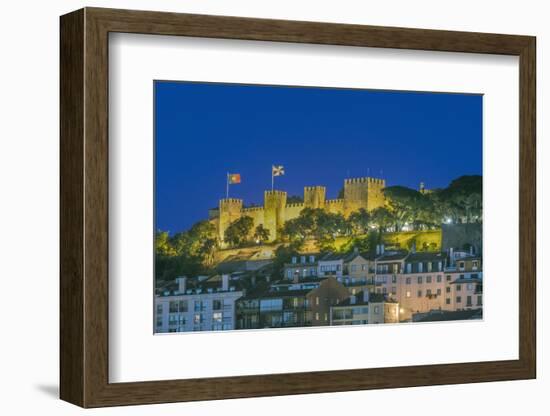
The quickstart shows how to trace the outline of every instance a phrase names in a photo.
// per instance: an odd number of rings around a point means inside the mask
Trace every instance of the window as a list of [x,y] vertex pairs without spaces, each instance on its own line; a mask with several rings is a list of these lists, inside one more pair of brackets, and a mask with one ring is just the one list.
[[260,310],[261,312],[266,311],[271,311],[282,310],[283,306],[283,300],[279,298],[277,299],[261,299],[260,302]]
[[442,281],[442,277],[441,275],[437,275],[436,279],[437,283],[441,283]]
[[214,314],[213,312],[212,319],[213,323],[221,323],[223,318],[222,313],[220,312],[215,312]]
[[432,283],[432,276],[427,276],[426,279],[426,283]]
[[462,299],[461,301],[461,296],[457,296],[456,299],[456,303],[461,303]]
[[411,297],[411,292],[409,291],[406,292],[406,297],[409,298]]
[[422,290],[418,290],[417,293],[417,297],[420,297],[418,298],[422,297]]
[[473,284],[469,283],[467,285],[467,290],[471,291],[472,289],[473,291]]
[[387,294],[387,288],[385,287],[382,288],[382,293],[385,294]]
[[461,291],[462,286],[460,285],[462,284],[457,284],[456,287],[456,291]]
[[447,275],[446,277],[446,281],[449,282],[451,281],[451,275]]
[[479,295],[477,297],[477,306],[481,306],[482,304],[482,297],[483,296]]
[[411,284],[411,279],[412,278],[408,277],[406,279],[406,284],[409,285]]
[[358,266],[354,264],[352,265],[351,266],[351,270],[352,272],[356,272],[357,267]]
[[392,283],[396,283],[397,281],[397,276],[395,275],[393,276],[392,277]]
[[478,266],[478,261],[476,260],[475,259],[472,263],[472,268],[475,270],[477,270]]
[[315,261],[315,256],[311,255],[310,254],[309,259],[310,263],[314,263]]
[[203,318],[202,314],[199,313],[194,315],[194,322],[195,324],[199,324],[203,322]]
[[319,297],[316,297],[316,298],[315,302],[318,307],[319,304]]
[[287,270],[287,277],[288,279],[292,279],[292,270]]
[[292,257],[292,263],[295,264],[297,263],[297,258],[296,257]]
[[451,304],[451,299],[450,298],[446,298],[446,304],[449,305]]
[[427,271],[430,272],[432,271],[432,264],[433,263],[429,262],[427,264]]
[[472,306],[472,298],[471,296],[467,296],[466,302],[466,306]]
[[213,310],[218,310],[222,309],[223,305],[223,301],[218,299],[214,300],[213,301]]
[[418,284],[422,284],[423,280],[422,276],[418,276],[417,280]]
[[431,289],[427,289],[426,294],[427,296],[431,296],[432,292]]
[[305,256],[301,256],[300,259],[301,263],[305,263],[306,262],[306,258]]
[[451,288],[452,287],[448,286],[446,288],[446,293],[451,293]]
[[380,307],[379,306],[375,306],[374,309],[374,314],[379,314],[380,310]]
[[170,313],[174,313],[178,312],[179,304],[177,301],[170,301],[169,306],[169,311]]
[[397,292],[396,286],[392,286],[391,293],[395,296]]
[[464,274],[460,274],[459,277],[459,279],[464,279],[465,277],[465,275]]
[[442,293],[440,288],[438,288],[436,294],[437,292],[437,294],[439,297]]
[[195,301],[194,306],[194,311],[200,311],[202,306],[202,302],[200,301]]
[[161,327],[163,324],[163,319],[162,315],[158,315],[156,319],[156,325],[157,327]]
[[319,314],[317,311],[315,314],[315,320],[317,320],[318,322],[319,318]]
[[473,273],[469,276],[473,279],[477,279],[479,278],[479,274],[477,273]]
[[156,312],[157,310],[157,315],[162,315],[163,311],[163,306],[162,304],[158,304],[157,307]]
[[187,301],[170,301],[169,308],[169,312],[172,313],[183,312],[187,312]]

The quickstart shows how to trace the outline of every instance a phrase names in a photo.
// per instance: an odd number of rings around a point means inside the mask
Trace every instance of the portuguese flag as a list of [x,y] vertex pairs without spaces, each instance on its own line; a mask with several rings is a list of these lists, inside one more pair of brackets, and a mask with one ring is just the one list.
[[228,183],[231,184],[237,184],[241,183],[241,178],[240,174],[236,173],[234,174],[228,174]]

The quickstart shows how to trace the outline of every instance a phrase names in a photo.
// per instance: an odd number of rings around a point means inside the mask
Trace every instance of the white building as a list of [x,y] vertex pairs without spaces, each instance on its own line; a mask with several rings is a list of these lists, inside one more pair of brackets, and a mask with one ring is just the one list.
[[230,330],[235,329],[235,301],[242,296],[244,292],[239,281],[232,281],[229,275],[222,275],[221,280],[216,278],[206,279],[197,278],[192,280],[185,277],[180,277],[176,279],[178,286],[176,290],[166,291],[157,294],[155,298],[155,333],[172,332],[183,332],[221,330]]
[[338,279],[342,279],[344,272],[344,255],[339,254],[335,253],[329,253],[319,259],[318,264],[318,270],[317,275],[320,277],[334,277]]

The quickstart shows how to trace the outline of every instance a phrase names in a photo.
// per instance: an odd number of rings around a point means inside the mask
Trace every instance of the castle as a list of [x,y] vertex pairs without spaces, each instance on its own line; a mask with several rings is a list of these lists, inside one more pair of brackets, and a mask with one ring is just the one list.
[[344,179],[344,199],[326,199],[326,188],[322,186],[306,186],[304,190],[303,203],[287,203],[287,193],[279,190],[269,190],[264,192],[264,207],[243,207],[243,199],[228,198],[219,200],[219,208],[210,211],[210,220],[216,224],[220,240],[223,244],[225,231],[232,222],[244,216],[250,216],[254,222],[254,228],[261,224],[269,231],[269,241],[277,240],[277,234],[285,222],[298,217],[304,208],[317,208],[324,209],[331,213],[339,213],[347,217],[353,212],[363,208],[368,211],[385,205],[383,190],[386,180],[368,177]]

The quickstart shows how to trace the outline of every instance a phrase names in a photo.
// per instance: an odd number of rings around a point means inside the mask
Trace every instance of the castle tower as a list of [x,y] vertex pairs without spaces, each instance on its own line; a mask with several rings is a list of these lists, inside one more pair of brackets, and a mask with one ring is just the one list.
[[287,193],[283,191],[272,190],[264,192],[264,227],[269,230],[269,241],[276,240],[278,229],[284,225],[285,219],[285,210],[287,198]]
[[304,208],[319,208],[323,209],[325,207],[326,193],[326,188],[322,186],[312,186],[304,188]]
[[361,178],[357,178],[345,179],[344,186],[344,215],[347,217],[353,212],[362,208],[368,211],[371,211],[376,208],[384,206],[385,200],[383,192],[383,188],[385,187],[385,181],[386,180],[368,177]]
[[234,198],[228,198],[226,199],[221,199],[219,202],[219,224],[218,229],[220,241],[224,242],[224,235],[225,231],[230,224],[234,221],[240,218],[242,215],[243,200]]

